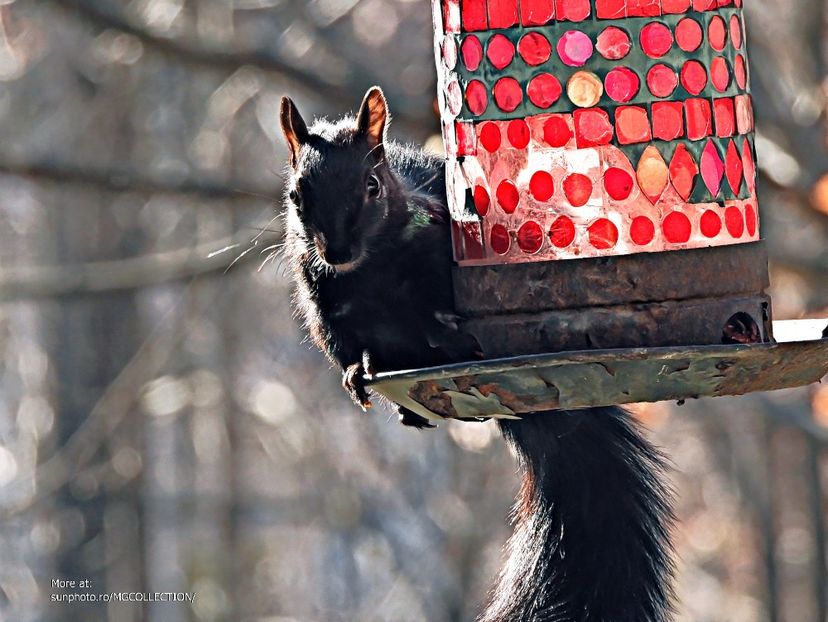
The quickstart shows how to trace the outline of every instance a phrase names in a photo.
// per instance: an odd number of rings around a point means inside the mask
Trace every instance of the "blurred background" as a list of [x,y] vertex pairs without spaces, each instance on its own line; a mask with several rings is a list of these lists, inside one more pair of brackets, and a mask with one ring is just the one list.
[[[290,92],[306,115],[337,115],[356,106],[370,84],[385,86],[394,116],[392,135],[424,143],[438,133],[428,0],[0,0],[0,619],[16,622],[80,620],[335,622],[472,620],[501,561],[508,511],[518,485],[513,462],[492,425],[451,423],[427,434],[401,429],[386,412],[362,415],[348,403],[326,361],[305,342],[291,317],[289,281],[271,246],[279,242],[281,221],[275,218],[286,154],[276,124],[279,97]],[[828,487],[828,386],[742,398],[635,409],[676,464],[672,479],[678,495],[679,622],[822,622],[826,621],[826,491]],[[758,119],[763,229],[772,257],[772,291],[777,319],[828,315],[828,172],[826,111],[828,4],[825,0],[746,1]],[[54,578],[90,579],[93,591],[195,591],[195,604],[50,604]]]

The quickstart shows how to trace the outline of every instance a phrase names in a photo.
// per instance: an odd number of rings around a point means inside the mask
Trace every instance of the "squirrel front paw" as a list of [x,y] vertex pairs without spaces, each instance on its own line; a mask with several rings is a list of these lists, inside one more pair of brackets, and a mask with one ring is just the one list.
[[349,366],[344,370],[342,380],[342,385],[354,403],[365,411],[371,408],[372,404],[368,394],[365,382],[366,367],[362,361]]

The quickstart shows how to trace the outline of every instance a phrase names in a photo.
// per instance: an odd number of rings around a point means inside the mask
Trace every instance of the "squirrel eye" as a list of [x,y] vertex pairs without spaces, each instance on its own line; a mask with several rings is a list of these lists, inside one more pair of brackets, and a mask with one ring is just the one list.
[[366,191],[369,197],[374,198],[380,198],[382,191],[382,187],[381,183],[379,179],[376,175],[370,174],[366,181]]
[[288,195],[289,200],[294,204],[298,204],[299,200],[299,195],[297,191],[295,190],[291,190]]

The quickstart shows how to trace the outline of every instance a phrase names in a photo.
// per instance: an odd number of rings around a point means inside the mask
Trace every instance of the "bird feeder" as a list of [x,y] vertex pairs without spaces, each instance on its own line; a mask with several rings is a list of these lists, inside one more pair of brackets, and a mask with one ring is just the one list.
[[446,156],[447,189],[453,229],[455,302],[464,331],[475,335],[488,360],[426,370],[379,374],[372,388],[424,416],[462,418],[513,416],[532,411],[747,393],[810,384],[828,374],[828,346],[819,323],[782,325],[788,342],[774,339],[766,250],[760,236],[753,111],[741,0],[433,0],[439,99]]

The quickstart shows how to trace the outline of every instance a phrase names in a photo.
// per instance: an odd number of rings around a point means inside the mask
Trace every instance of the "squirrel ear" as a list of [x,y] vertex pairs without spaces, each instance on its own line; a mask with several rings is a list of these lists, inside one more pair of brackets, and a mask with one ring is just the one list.
[[283,97],[281,101],[280,114],[280,119],[282,130],[285,136],[290,152],[290,165],[295,168],[298,158],[299,151],[302,145],[308,141],[309,135],[306,124],[293,101],[287,97]]
[[383,143],[385,136],[385,130],[388,120],[388,106],[384,95],[381,89],[375,86],[368,91],[364,98],[359,112],[357,118],[357,130],[360,135],[364,135],[367,139],[370,147],[374,148]]

